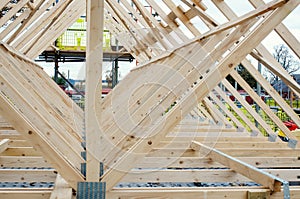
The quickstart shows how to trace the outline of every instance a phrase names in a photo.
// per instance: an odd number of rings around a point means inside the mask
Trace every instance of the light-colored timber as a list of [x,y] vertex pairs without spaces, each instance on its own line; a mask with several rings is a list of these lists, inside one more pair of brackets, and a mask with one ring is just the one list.
[[[261,0],[243,0],[249,7],[248,11],[242,14],[234,12],[234,1],[213,0],[209,2],[198,0],[144,0],[99,0],[23,0],[15,1],[1,0],[0,36],[0,184],[27,184],[27,187],[0,187],[0,198],[76,198],[77,182],[106,182],[106,197],[114,199],[143,198],[216,198],[250,199],[261,197],[270,199],[289,198],[300,198],[299,130],[290,131],[273,111],[234,69],[241,63],[257,81],[296,124],[300,125],[299,117],[256,68],[250,58],[260,63],[279,77],[296,96],[300,97],[300,86],[280,64],[262,42],[270,33],[277,34],[296,56],[297,61],[300,57],[299,36],[282,22],[292,13],[299,12],[300,0],[273,0],[266,3]],[[87,14],[88,29],[87,74],[87,93],[85,113],[69,98],[33,60],[53,43],[83,13]],[[124,47],[139,63],[105,98],[101,100],[102,31],[104,27],[108,28]],[[229,75],[236,81],[263,111],[257,112],[225,78]],[[171,184],[186,183],[195,187],[167,187]],[[287,139],[284,143],[277,135],[277,129],[281,130]],[[30,187],[41,182],[49,183],[49,187]],[[86,177],[81,173],[82,163],[87,163]],[[104,172],[100,177],[99,162],[103,162]],[[284,182],[289,182],[289,194],[284,187]],[[86,150],[87,162],[80,154]],[[158,187],[146,187],[146,185],[158,185]],[[248,183],[258,183],[253,187]],[[214,8],[219,12],[210,12]],[[233,102],[229,95],[235,97]]]

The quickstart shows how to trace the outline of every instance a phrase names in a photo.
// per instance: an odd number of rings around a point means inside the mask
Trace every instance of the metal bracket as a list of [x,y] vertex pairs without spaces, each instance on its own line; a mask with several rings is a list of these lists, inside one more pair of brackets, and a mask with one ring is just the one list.
[[242,127],[238,126],[237,128],[237,132],[242,132],[246,129],[243,127]]
[[[78,182],[77,187],[77,199],[105,199],[106,187],[106,186],[105,182]],[[85,177],[86,175],[86,162],[82,163],[81,164],[81,172]],[[100,163],[100,177],[102,176],[104,172],[104,168],[103,163]],[[86,161],[86,157],[87,155],[86,151],[82,151],[81,154],[82,158]]]
[[289,186],[289,182],[285,181],[282,181],[283,188],[284,198],[285,199],[290,199],[290,193]]
[[298,142],[298,140],[289,139],[288,144],[289,147],[291,148],[295,148]]
[[258,136],[259,132],[254,130],[252,130],[251,135],[251,137],[254,137]]
[[271,142],[275,142],[277,137],[277,135],[273,134],[269,134],[268,140]]
[[106,186],[105,182],[78,182],[77,187],[77,199],[105,199],[106,187]]

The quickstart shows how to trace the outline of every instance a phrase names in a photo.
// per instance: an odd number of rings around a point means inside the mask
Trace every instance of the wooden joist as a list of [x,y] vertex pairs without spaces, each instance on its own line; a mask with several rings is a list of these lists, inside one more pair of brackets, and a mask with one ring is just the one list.
[[[149,169],[145,170],[137,169],[138,170],[133,170],[123,178],[119,181],[122,183],[128,183],[132,182],[139,183],[145,183],[149,182],[154,183],[163,183],[167,182],[178,183],[182,182],[189,183],[195,182],[204,183],[224,183],[228,182],[239,183],[256,182],[264,187],[267,187],[273,191],[280,191],[281,186],[281,182],[277,181],[270,177],[269,173],[273,175],[274,179],[276,174],[278,178],[287,179],[294,182],[298,182],[296,172],[299,172],[299,169],[291,170],[296,173],[292,173],[289,169],[269,169],[261,170],[261,173],[264,173],[265,177],[260,176],[260,178],[255,179],[254,174],[256,172],[250,171],[246,168],[243,168],[245,172],[245,175],[240,170],[231,170],[227,168],[219,169],[196,169],[198,168],[180,169],[165,169],[153,170]],[[246,175],[249,176],[248,178],[244,176]],[[247,171],[251,173],[246,173]]]
[[4,182],[54,182],[56,178],[57,172],[53,169],[0,169],[0,179],[3,179]]
[[11,199],[49,199],[51,195],[53,189],[51,188],[34,189],[28,188],[3,188],[5,189],[0,189],[0,198]]
[[[140,161],[136,166],[136,168],[224,168],[225,166],[208,158],[200,157],[146,157]],[[236,157],[240,160],[256,167],[263,168],[270,168],[270,164],[272,168],[298,168],[300,163],[297,157],[250,157]]]
[[[290,149],[281,149],[274,153],[274,148],[266,149],[256,149],[246,148],[242,149],[236,148],[228,149],[220,148],[221,151],[229,155],[239,157],[279,157],[283,156],[288,157],[288,155],[296,157],[299,152],[299,150],[295,150],[291,151]],[[186,149],[174,148],[176,149],[168,148],[170,149],[158,148],[154,148],[150,153],[145,156],[150,157],[194,157],[198,155],[199,154],[195,153],[191,148]]]
[[[117,198],[121,199],[139,197],[144,197],[149,198],[154,197],[161,197],[177,199],[186,198],[195,198],[204,199],[208,198],[212,199],[227,198],[231,198],[248,199],[248,193],[249,189],[241,188],[222,188],[218,189],[204,188],[189,188],[185,187],[183,188],[168,188],[164,189],[158,188],[130,188],[126,189],[122,188],[115,189],[112,191],[107,193],[107,197],[112,198]],[[283,198],[283,192],[276,192],[271,195],[268,189],[258,188],[253,191],[264,193],[266,197],[270,197],[273,199],[278,199]],[[296,198],[300,197],[299,187],[291,190],[291,198]]]
[[[258,149],[256,150],[265,149],[272,148],[272,149],[276,148],[278,149],[283,148],[287,148],[285,143],[283,142],[267,142],[264,140],[247,141],[243,142],[230,140],[231,141],[226,141],[216,140],[215,142],[211,141],[202,140],[198,139],[200,142],[211,147],[218,148],[229,149],[233,148],[238,149],[238,148],[242,149],[246,148],[250,150],[251,149]],[[188,142],[183,139],[182,140],[178,139],[178,140],[161,141],[159,146],[157,147],[160,148],[187,148],[188,144]],[[197,139],[196,136],[195,139]],[[248,139],[248,138],[249,137],[245,138]]]
[[51,166],[43,157],[39,156],[2,156],[1,154],[0,158],[1,166],[4,167],[19,167],[23,168],[30,167],[36,167],[40,168],[45,167],[51,167]]

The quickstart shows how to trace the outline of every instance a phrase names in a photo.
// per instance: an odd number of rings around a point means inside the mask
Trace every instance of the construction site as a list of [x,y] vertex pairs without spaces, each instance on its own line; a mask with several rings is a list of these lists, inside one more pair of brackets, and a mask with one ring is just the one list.
[[[190,198],[207,199],[300,199],[300,123],[298,103],[300,96],[300,87],[295,78],[274,55],[272,47],[264,44],[265,39],[275,35],[292,54],[299,65],[300,55],[300,41],[299,0],[79,0],[0,0],[0,199],[106,199],[137,199],[141,198],[174,199]],[[55,81],[59,75],[59,62],[77,62],[86,62],[85,77],[84,103],[81,107],[67,95]],[[105,60],[113,63],[112,89],[103,97],[102,73]],[[135,62],[136,66],[119,82],[117,78],[118,68],[122,67],[118,61]],[[52,61],[56,73],[53,78],[43,70],[39,61]],[[269,81],[263,73],[262,68],[281,81],[281,92]],[[68,48],[64,42],[68,31],[76,31],[76,40]],[[239,72],[241,68],[255,80],[255,87]],[[75,27],[73,23],[86,24],[86,28]],[[288,94],[283,97],[282,84],[286,87]],[[117,40],[113,45],[109,37]]]

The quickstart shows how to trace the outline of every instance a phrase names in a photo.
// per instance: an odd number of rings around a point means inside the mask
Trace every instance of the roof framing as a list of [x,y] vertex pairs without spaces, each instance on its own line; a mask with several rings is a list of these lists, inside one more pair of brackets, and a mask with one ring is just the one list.
[[[94,48],[101,46],[98,33],[103,31],[90,32],[88,75],[89,89],[86,113],[87,137],[87,180],[81,172],[81,164],[85,160],[81,157],[83,137],[82,129],[83,112],[72,102],[64,94],[38,66],[31,61],[47,47],[71,24],[84,12],[85,1],[73,0],[62,0],[58,2],[43,0],[37,1],[21,0],[16,3],[5,1],[0,2],[0,8],[7,6],[11,7],[4,16],[0,18],[0,24],[8,24],[0,32],[1,43],[0,64],[0,112],[18,133],[1,136],[2,142],[1,164],[12,165],[16,160],[12,155],[28,154],[32,157],[20,158],[18,165],[32,164],[31,161],[43,165],[45,159],[53,166],[53,170],[28,173],[22,170],[17,171],[11,179],[17,180],[20,176],[40,180],[37,176],[40,172],[50,180],[58,179],[51,197],[64,193],[71,194],[71,187],[76,190],[78,181],[105,181],[108,198],[137,197],[169,194],[173,199],[187,193],[190,197],[210,195],[210,198],[218,198],[228,192],[234,198],[250,198],[257,193],[273,198],[287,198],[285,184],[281,188],[278,179],[266,174],[267,171],[289,182],[299,182],[298,177],[292,172],[299,173],[299,150],[296,136],[285,127],[281,121],[249,86],[233,68],[241,62],[246,68],[299,126],[299,118],[246,58],[249,54],[281,77],[297,96],[300,92],[299,86],[287,72],[279,64],[261,42],[271,31],[275,30],[299,58],[299,42],[281,22],[300,4],[299,0],[274,0],[266,4],[259,0],[248,0],[254,7],[252,11],[238,17],[225,1],[213,0],[214,4],[229,21],[220,25],[207,11],[207,7],[204,2],[187,0],[181,1],[166,0],[162,1],[167,10],[161,8],[155,1],[147,0],[148,4],[158,15],[154,15],[145,8],[141,1],[135,0],[130,4],[126,0],[118,1],[108,0],[93,10],[93,4],[88,4],[89,30],[101,30],[104,16],[109,20],[106,24],[128,50],[141,63],[103,100],[98,100],[101,84],[97,83],[100,78],[98,72],[102,57],[92,53]],[[265,187],[251,188],[225,188],[219,191],[202,188],[163,188],[151,190],[144,188],[119,188],[118,183],[135,182],[139,183],[148,182],[154,183],[167,182],[205,182],[230,180],[234,182],[246,182],[251,178]],[[277,135],[271,127],[240,95],[224,78],[230,74],[265,112],[268,117],[280,128],[289,139],[288,146],[276,139]],[[224,87],[239,101],[262,128],[257,128],[224,93]],[[202,157],[191,148],[200,146],[210,151],[208,156]],[[194,23],[195,18],[210,30],[202,32]],[[299,194],[299,187],[290,187],[290,194],[296,198]],[[99,162],[103,162],[105,171],[99,178]],[[0,176],[11,176],[12,170],[0,171]],[[211,166],[224,168],[224,170],[209,170]],[[261,136],[262,129],[267,132],[268,138]],[[19,134],[23,136],[22,140],[14,140]],[[62,176],[50,175],[55,170]],[[199,164],[206,168],[191,168]],[[7,194],[8,190],[0,190],[0,194]],[[255,172],[259,178],[245,171]],[[9,194],[20,194],[17,189]],[[44,89],[52,92],[44,95]],[[177,167],[183,169],[179,174]],[[285,166],[292,169],[285,169],[280,166]],[[224,105],[221,98],[229,105]],[[232,122],[227,121],[227,117],[231,118]],[[279,149],[274,155],[274,148]],[[96,12],[97,18],[92,18]],[[262,166],[257,169],[252,166]],[[43,192],[49,194],[49,189]],[[274,142],[269,144],[268,139]],[[143,166],[142,170],[136,169]]]

